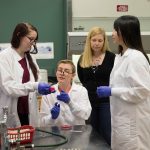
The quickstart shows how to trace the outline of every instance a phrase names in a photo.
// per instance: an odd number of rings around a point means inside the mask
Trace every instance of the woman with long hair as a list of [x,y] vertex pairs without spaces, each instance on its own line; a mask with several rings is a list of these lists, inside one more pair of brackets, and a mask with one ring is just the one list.
[[114,65],[110,77],[110,86],[101,86],[97,88],[97,94],[101,97],[106,97],[110,96],[110,100],[112,123],[112,139],[111,146],[112,150],[123,150],[127,149],[132,150],[149,150],[150,146],[149,138],[150,136],[150,127],[149,129],[150,121],[150,65],[149,60],[143,48],[141,37],[140,24],[139,19],[134,16],[127,15],[119,17],[115,20],[114,24],[114,28],[112,36],[114,43],[118,44],[119,53],[116,57]]

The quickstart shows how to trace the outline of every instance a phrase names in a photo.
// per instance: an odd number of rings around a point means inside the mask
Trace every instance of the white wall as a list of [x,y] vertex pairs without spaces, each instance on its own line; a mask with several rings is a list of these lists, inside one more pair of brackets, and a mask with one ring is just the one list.
[[[72,0],[72,16],[73,14],[72,23],[72,31],[75,31],[75,28],[82,27],[83,27],[83,30],[81,31],[89,31],[90,28],[94,26],[100,26],[104,28],[107,32],[111,32],[113,27],[113,23],[115,19],[119,16],[128,14],[138,16],[141,24],[141,31],[150,31],[150,0],[104,0]],[[117,5],[128,5],[128,12],[117,12],[116,9]]]
[[[117,17],[121,15],[128,14],[137,15],[135,16],[142,17],[150,17],[150,0],[114,0],[72,0],[73,17]],[[117,12],[116,10],[116,6],[118,5],[128,5],[128,12]]]

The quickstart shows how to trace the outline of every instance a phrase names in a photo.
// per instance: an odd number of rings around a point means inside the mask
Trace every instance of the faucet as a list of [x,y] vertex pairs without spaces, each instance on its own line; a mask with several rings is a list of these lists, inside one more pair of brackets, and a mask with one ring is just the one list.
[[6,124],[8,112],[8,107],[6,106],[4,107],[3,108],[3,120],[0,121],[0,128],[1,142],[1,150],[10,150],[10,145],[8,140],[7,129],[7,125]]

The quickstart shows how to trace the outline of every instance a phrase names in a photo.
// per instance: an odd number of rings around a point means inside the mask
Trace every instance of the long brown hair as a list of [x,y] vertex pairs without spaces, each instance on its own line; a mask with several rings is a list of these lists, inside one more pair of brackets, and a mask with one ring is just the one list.
[[[13,32],[12,39],[11,38],[11,43],[12,47],[17,48],[20,46],[20,42],[22,38],[26,36],[31,30],[35,31],[37,34],[37,36],[35,40],[38,40],[38,32],[36,28],[32,25],[29,23],[21,23],[17,24]],[[35,81],[39,80],[38,79],[38,73],[37,68],[33,61],[32,56],[31,58],[30,52],[26,52],[27,60],[28,58],[29,65],[32,71]]]

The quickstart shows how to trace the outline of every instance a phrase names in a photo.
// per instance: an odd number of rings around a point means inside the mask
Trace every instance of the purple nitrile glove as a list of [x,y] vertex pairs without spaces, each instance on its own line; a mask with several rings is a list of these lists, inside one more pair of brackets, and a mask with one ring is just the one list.
[[57,99],[64,102],[65,103],[69,103],[70,102],[70,98],[68,94],[66,92],[62,91],[61,90],[60,95],[57,95]]
[[60,111],[60,104],[58,104],[57,101],[52,109],[50,109],[50,114],[51,112],[52,119],[57,119],[58,115],[59,117]]
[[97,91],[96,91],[98,96],[101,97],[107,97],[111,96],[111,88],[108,86],[99,86],[98,88],[97,86]]
[[55,92],[55,89],[48,84],[49,83],[40,82],[38,85],[38,90],[39,94],[44,95],[50,94]]

